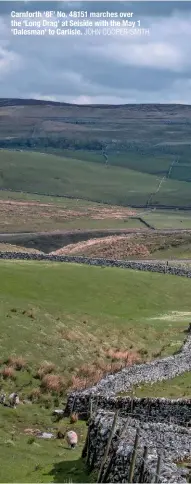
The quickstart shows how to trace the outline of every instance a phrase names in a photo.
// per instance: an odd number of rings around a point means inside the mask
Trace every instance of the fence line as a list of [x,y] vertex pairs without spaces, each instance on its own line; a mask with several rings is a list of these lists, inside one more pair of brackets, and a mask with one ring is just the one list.
[[100,468],[100,470],[98,476],[97,483],[101,483],[103,481],[101,480],[104,466],[104,465],[106,462],[109,452],[110,447],[115,430],[115,428],[119,412],[118,409],[115,413],[112,425],[109,436],[106,447],[103,458]]
[[[118,412],[116,412],[113,419],[112,426],[110,430],[109,436],[99,470],[97,479],[96,483],[107,483],[110,471],[112,467],[112,463],[114,462],[114,458],[116,454],[123,434],[127,428],[129,422],[127,422],[125,427],[120,434],[117,439],[115,447],[113,447],[109,461],[104,472],[104,467],[107,461],[112,442],[115,432],[116,423],[118,415]],[[136,465],[136,460],[137,456],[140,437],[140,430],[138,427],[136,434],[134,442],[133,449],[130,460],[129,477],[127,482],[131,484],[134,482],[134,477]],[[148,459],[149,447],[144,445],[143,454],[141,461],[141,465],[137,482],[142,484],[144,481],[144,473],[148,464]],[[162,452],[157,453],[156,472],[153,478],[153,483],[159,483],[160,479],[162,464]],[[89,474],[93,471],[96,458],[96,445],[95,447],[91,463],[89,463],[87,458],[86,462],[89,466]],[[99,432],[99,426],[98,429]]]

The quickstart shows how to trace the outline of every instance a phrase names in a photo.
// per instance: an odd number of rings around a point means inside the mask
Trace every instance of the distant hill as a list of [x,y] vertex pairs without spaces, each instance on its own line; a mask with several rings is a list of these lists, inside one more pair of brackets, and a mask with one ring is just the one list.
[[16,98],[0,98],[0,106],[4,106],[31,105],[42,105],[63,106],[67,106],[76,107],[74,106],[83,107],[100,107],[103,109],[111,108],[110,109],[126,108],[135,110],[136,108],[140,109],[159,110],[163,110],[167,111],[167,107],[169,111],[174,111],[175,108],[182,108],[183,110],[191,108],[191,105],[179,104],[170,104],[152,103],[130,104],[132,103],[112,105],[108,104],[78,104],[62,102],[48,100]]
[[61,106],[70,105],[67,103],[63,103],[50,101],[44,100],[29,99],[13,98],[0,98],[0,107],[9,106],[23,106],[40,105],[38,106],[45,105],[57,105],[55,106],[63,105]]
[[[152,188],[146,194],[146,203],[150,206],[156,199],[155,193],[161,195],[156,197],[159,204],[164,203],[161,198],[165,183],[175,180],[190,183],[191,179],[191,105],[165,104],[138,104],[116,105],[79,105],[42,100],[26,99],[4,99],[0,100],[0,149],[35,151],[63,156],[68,159],[101,165],[108,167],[122,167],[137,173],[140,187],[140,174],[154,175],[156,179],[154,193]],[[168,189],[166,184],[166,190],[169,194],[169,201],[173,201],[173,205],[180,205],[181,191],[177,197],[177,190]],[[191,187],[186,185],[186,194]],[[191,204],[187,198],[186,204]],[[136,193],[133,198],[135,204]],[[99,178],[99,165],[98,167],[98,180]],[[4,180],[3,185],[7,185]],[[113,202],[113,197],[110,189]]]
[[59,149],[70,148],[99,150],[103,149],[116,152],[139,151],[144,154],[164,154],[181,155],[187,151],[190,145],[191,117],[191,106],[187,105],[141,104],[115,105],[78,105],[41,100],[25,99],[0,99],[0,137],[1,147],[7,147],[11,144],[17,147],[46,147]]

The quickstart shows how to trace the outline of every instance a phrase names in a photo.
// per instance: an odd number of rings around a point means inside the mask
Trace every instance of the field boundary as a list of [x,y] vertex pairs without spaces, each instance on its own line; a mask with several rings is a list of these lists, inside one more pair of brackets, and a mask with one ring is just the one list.
[[112,267],[137,270],[141,271],[154,272],[179,276],[191,278],[191,268],[189,269],[181,267],[171,266],[163,263],[151,261],[151,263],[142,261],[139,262],[130,260],[119,260],[100,258],[90,258],[81,256],[55,255],[51,255],[39,253],[16,252],[0,251],[0,259],[5,260],[18,260],[31,261],[29,260],[38,261],[61,262],[69,263],[84,264],[92,266],[105,267]]
[[[186,479],[189,475],[189,470],[183,469],[176,464],[190,458],[190,429],[173,424],[155,423],[147,423],[143,421],[139,421],[128,416],[124,418],[120,417],[118,411],[112,412],[101,410],[92,415],[89,421],[87,453],[85,454],[87,468],[91,473],[93,469],[98,475],[97,482],[126,482],[149,483],[147,482],[164,483],[168,482],[177,483],[184,483],[191,481]],[[84,457],[84,449],[81,457]]]
[[147,362],[127,367],[113,374],[109,374],[104,377],[95,385],[84,390],[71,392],[69,396],[65,410],[66,414],[70,412],[75,400],[75,408],[79,415],[83,415],[87,414],[89,406],[89,400],[93,398],[97,401],[97,407],[111,411],[118,410],[121,415],[131,414],[134,418],[158,421],[169,421],[169,417],[181,426],[184,421],[184,425],[189,423],[191,418],[191,399],[177,399],[177,400],[162,398],[144,398],[116,396],[119,392],[130,392],[133,386],[145,383],[151,383],[159,382],[171,379],[188,371],[191,371],[191,361],[190,357],[191,345],[191,335],[189,326],[187,338],[179,351],[173,355]]

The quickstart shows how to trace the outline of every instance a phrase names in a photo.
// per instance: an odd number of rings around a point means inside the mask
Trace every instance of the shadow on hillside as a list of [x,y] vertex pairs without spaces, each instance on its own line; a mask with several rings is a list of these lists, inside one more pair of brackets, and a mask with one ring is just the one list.
[[70,483],[68,482],[77,483],[86,483],[91,482],[91,477],[87,475],[87,472],[85,467],[85,463],[82,458],[77,459],[79,460],[66,461],[62,461],[54,464],[52,469],[48,474],[51,478],[51,482],[58,483]]

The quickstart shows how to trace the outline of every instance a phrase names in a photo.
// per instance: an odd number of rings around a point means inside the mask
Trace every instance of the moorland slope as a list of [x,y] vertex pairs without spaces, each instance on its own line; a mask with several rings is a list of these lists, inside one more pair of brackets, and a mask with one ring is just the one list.
[[[151,104],[114,106],[110,105],[74,105],[45,101],[14,99],[0,99],[0,149],[29,150],[34,152],[29,154],[1,151],[0,184],[1,188],[65,196],[64,195],[122,205],[190,206],[190,188],[191,174],[190,149],[191,106],[181,105],[163,105]],[[46,153],[59,156],[45,156]],[[34,151],[45,153],[40,155]]]

